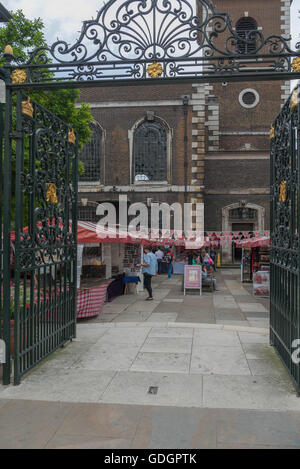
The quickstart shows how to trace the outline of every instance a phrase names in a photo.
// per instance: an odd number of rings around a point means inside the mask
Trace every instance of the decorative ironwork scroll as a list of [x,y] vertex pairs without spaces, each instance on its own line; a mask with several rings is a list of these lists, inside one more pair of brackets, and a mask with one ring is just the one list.
[[37,48],[31,52],[27,61],[23,63],[21,59],[13,60],[11,54],[7,54],[8,68],[16,65],[27,72],[26,83],[58,83],[72,80],[81,82],[98,81],[135,80],[166,78],[190,78],[236,76],[254,77],[290,73],[296,74],[299,70],[296,66],[299,52],[290,50],[289,39],[276,34],[265,36],[260,28],[247,31],[234,28],[228,14],[216,12],[211,2],[206,0],[111,0],[98,11],[96,19],[84,21],[79,37],[72,46],[60,39],[50,46]]
[[[271,141],[271,254],[270,258],[271,268],[271,282],[270,313],[271,341],[290,373],[298,391],[300,391],[300,365],[292,361],[293,347],[293,340],[300,338],[300,319],[299,315],[300,303],[300,258],[299,245],[300,223],[299,210],[300,206],[299,175],[300,163],[299,159],[300,125],[298,103],[292,110],[293,100],[289,98],[274,122],[274,136]],[[299,88],[293,91],[298,94]]]

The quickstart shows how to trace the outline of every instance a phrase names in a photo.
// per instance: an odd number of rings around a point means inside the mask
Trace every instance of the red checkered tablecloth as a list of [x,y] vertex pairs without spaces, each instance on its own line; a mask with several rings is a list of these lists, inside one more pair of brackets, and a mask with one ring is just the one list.
[[77,289],[76,316],[78,318],[84,318],[97,316],[101,312],[106,298],[106,294],[107,288],[110,282],[91,288]]

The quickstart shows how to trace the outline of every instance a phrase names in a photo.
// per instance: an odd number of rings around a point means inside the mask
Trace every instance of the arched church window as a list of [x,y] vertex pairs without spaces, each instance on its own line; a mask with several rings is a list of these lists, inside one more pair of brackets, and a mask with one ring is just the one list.
[[242,17],[236,24],[236,30],[237,34],[240,39],[237,40],[237,53],[245,55],[250,54],[256,51],[257,45],[257,25],[256,21],[252,18],[248,17]]
[[134,132],[133,145],[133,173],[135,182],[146,182],[167,181],[167,132],[164,126],[159,122],[155,120],[146,121],[139,125]]
[[100,181],[101,171],[101,154],[102,144],[101,146],[102,138],[102,130],[99,124],[93,122],[90,127],[92,132],[92,136],[90,142],[86,144],[80,154],[79,158],[84,164],[84,173],[80,176],[79,181],[82,182],[93,182]]

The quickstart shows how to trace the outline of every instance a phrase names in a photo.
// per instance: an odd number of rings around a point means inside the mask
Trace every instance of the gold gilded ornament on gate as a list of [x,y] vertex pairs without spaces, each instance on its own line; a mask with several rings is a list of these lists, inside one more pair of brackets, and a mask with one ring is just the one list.
[[279,202],[285,202],[286,200],[286,182],[284,179],[280,184],[280,191],[279,198]]
[[70,131],[69,129],[68,136],[68,141],[73,144],[75,145],[76,141],[76,137],[73,129],[71,129]]
[[295,111],[294,110],[298,105],[298,90],[296,89],[294,89],[291,96],[290,101],[290,105],[291,111]]
[[295,71],[300,71],[300,57],[298,57],[294,59],[291,65],[291,66],[294,72]]
[[25,83],[27,78],[27,74],[25,70],[21,69],[16,69],[11,73],[12,84],[20,84]]
[[22,102],[22,113],[28,116],[28,117],[33,118],[33,116],[34,110],[32,105],[31,102],[30,98],[28,96],[27,100],[23,101]]
[[155,61],[155,62],[147,67],[147,71],[148,75],[152,78],[157,78],[163,73],[163,69],[161,65]]
[[270,139],[272,140],[275,136],[275,130],[273,125],[272,124],[270,131]]
[[56,185],[53,183],[47,183],[46,200],[47,202],[51,202],[52,204],[56,204],[58,203],[57,192],[56,192],[57,190]]
[[13,56],[13,50],[12,46],[8,45],[6,45],[4,50],[4,54],[6,55],[10,55]]

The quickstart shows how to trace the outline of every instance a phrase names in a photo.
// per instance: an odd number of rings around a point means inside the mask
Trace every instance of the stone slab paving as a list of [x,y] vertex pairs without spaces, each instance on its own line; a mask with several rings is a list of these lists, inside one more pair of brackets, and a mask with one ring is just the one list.
[[[205,290],[200,298],[198,291],[190,291],[185,297],[181,289],[182,275],[175,276],[170,280],[164,275],[153,278],[154,301],[146,302],[147,292],[142,292],[137,295],[125,295],[114,300],[104,306],[102,314],[95,318],[87,319],[86,323],[133,322],[155,322],[155,316],[151,318],[151,313],[177,313],[176,322],[221,324],[234,325],[239,321],[241,326],[260,327],[268,327],[267,321],[262,321],[268,318],[268,299],[253,297],[252,284],[241,284],[239,269],[222,269],[213,274],[217,277],[218,291],[213,293]],[[157,316],[157,320],[162,321],[161,316]],[[254,322],[259,319],[260,323]]]
[[147,448],[300,448],[300,400],[283,365],[269,344],[268,331],[268,300],[253,298],[250,286],[239,286],[237,270],[217,271],[218,283],[223,290],[214,294],[207,292],[202,297],[191,295],[184,297],[181,291],[181,278],[173,278],[169,283],[162,278],[154,279],[154,291],[158,292],[154,302],[144,302],[145,294],[124,296],[107,305],[101,318],[78,322],[77,338],[70,344],[59,350],[25,376],[19,386],[0,386],[0,448],[104,448],[108,449]]
[[246,449],[275,448],[300,449],[300,412],[278,412],[251,410],[223,409],[206,409],[149,405],[126,405],[81,403],[76,404],[52,402],[21,401],[9,401],[0,407],[0,449],[153,449],[168,449],[237,448]]
[[[104,402],[112,399],[109,389],[113,389],[117,404],[132,404],[132,398],[125,385],[119,388],[120,376],[129,380],[144,382],[143,395],[147,397],[148,387],[166,375],[172,382],[172,375],[176,375],[173,393],[169,393],[168,406],[178,405],[178,394],[181,385],[185,387],[185,394],[190,397],[184,401],[180,400],[180,406],[244,408],[279,410],[283,408],[300,410],[300,403],[285,369],[272,348],[268,343],[268,334],[266,330],[246,327],[209,324],[175,323],[118,323],[86,325],[78,325],[78,338],[68,345],[51,356],[24,377],[20,386],[0,387],[0,399],[29,399],[71,402]],[[166,405],[163,391],[159,389],[154,401],[155,405]],[[203,384],[203,393],[199,394],[196,382]],[[95,341],[95,334],[98,330],[99,340]],[[145,400],[141,399],[136,401],[145,404]],[[89,339],[89,331],[92,335],[92,340]]]

